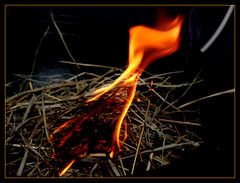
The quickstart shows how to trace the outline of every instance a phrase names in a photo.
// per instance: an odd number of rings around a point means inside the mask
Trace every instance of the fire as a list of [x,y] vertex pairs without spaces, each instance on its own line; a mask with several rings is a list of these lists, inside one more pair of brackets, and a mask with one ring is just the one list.
[[122,123],[135,95],[137,84],[140,76],[146,67],[154,61],[172,54],[177,51],[180,46],[180,33],[183,21],[182,16],[178,16],[173,20],[164,21],[164,25],[158,24],[158,28],[152,28],[145,26],[141,25],[132,27],[129,31],[130,35],[129,44],[129,53],[128,64],[127,68],[123,74],[119,77],[110,85],[106,87],[99,89],[94,92],[95,96],[86,102],[91,102],[99,98],[108,92],[120,86],[128,91],[128,96],[123,109],[119,118],[117,122],[116,127],[114,131],[112,142],[112,149],[110,155],[111,158],[117,150],[121,151],[120,142],[120,134]]
[[[94,92],[95,96],[88,100],[89,112],[78,116],[68,121],[56,129],[50,136],[51,139],[56,148],[56,151],[51,158],[59,160],[59,165],[65,167],[60,174],[61,177],[72,165],[78,158],[84,157],[87,153],[93,149],[94,151],[109,152],[109,155],[112,159],[116,153],[121,150],[120,140],[124,141],[127,137],[127,123],[125,117],[128,110],[134,98],[139,78],[146,67],[154,61],[169,55],[177,51],[180,45],[180,33],[183,21],[183,17],[177,16],[174,20],[164,19],[164,24],[155,24],[158,25],[154,28],[141,25],[132,27],[129,31],[130,35],[129,42],[129,53],[128,64],[125,72],[121,75],[109,86],[99,89]],[[101,105],[91,109],[90,105],[94,106],[91,102],[101,97],[111,91],[114,91],[112,97],[115,97],[116,104],[120,102],[123,107],[115,110],[121,112],[116,124],[114,123],[114,129],[112,135],[112,142],[104,139],[104,140],[99,139],[93,142],[89,142],[96,132],[94,126],[102,124],[91,121],[94,116],[98,116],[99,111],[108,109],[112,110],[113,109],[107,105],[112,104],[112,100],[107,100]],[[122,122],[125,121],[124,129],[125,127],[123,138],[121,134]],[[69,163],[65,163],[71,158],[65,159],[65,155],[70,156],[73,160]],[[71,146],[71,141],[75,141],[79,144]],[[94,128],[88,128],[92,124]],[[138,97],[136,101],[141,102]],[[151,88],[153,84],[153,81],[151,81]],[[119,95],[121,99],[117,99]]]

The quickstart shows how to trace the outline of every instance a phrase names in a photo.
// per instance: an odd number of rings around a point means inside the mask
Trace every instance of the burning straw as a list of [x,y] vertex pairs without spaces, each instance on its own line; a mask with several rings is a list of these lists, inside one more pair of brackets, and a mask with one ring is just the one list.
[[[173,85],[168,81],[170,76],[175,74],[160,76],[149,76],[145,78],[141,78],[138,83],[138,87],[132,103],[125,118],[120,130],[120,138],[121,150],[111,159],[110,154],[112,146],[112,138],[115,125],[120,114],[124,99],[128,96],[128,92],[124,90],[118,93],[114,93],[102,100],[90,103],[85,102],[91,97],[92,91],[101,86],[112,83],[122,70],[111,68],[104,76],[100,76],[89,73],[81,73],[81,77],[89,78],[87,79],[78,81],[78,75],[74,76],[66,80],[43,87],[27,90],[6,99],[6,123],[7,137],[6,141],[7,161],[7,169],[10,176],[70,176],[70,177],[79,176],[109,177],[110,176],[127,176],[143,170],[142,168],[138,170],[137,161],[145,165],[146,171],[157,168],[170,163],[177,157],[181,157],[183,153],[186,149],[193,149],[199,146],[201,140],[191,129],[195,130],[200,124],[196,122],[198,119],[198,111],[189,109],[179,110],[177,106],[171,107],[165,110],[171,103],[170,93],[179,88],[184,87]],[[186,83],[185,88],[198,82]],[[188,114],[191,114],[191,118],[187,118]]]
[[[16,75],[28,84],[24,91],[6,98],[6,143],[7,161],[6,168],[9,176],[42,177],[116,177],[133,175],[138,172],[152,170],[171,163],[177,158],[181,158],[185,151],[190,151],[199,146],[202,141],[195,132],[201,125],[198,118],[199,110],[196,106],[188,109],[190,105],[200,100],[233,91],[231,90],[209,96],[183,104],[179,102],[192,86],[202,81],[197,77],[190,83],[174,84],[174,76],[183,73],[180,71],[155,75],[143,71],[154,59],[168,55],[177,50],[179,41],[177,47],[164,53],[165,47],[158,48],[156,45],[152,46],[154,38],[146,45],[141,45],[141,49],[146,46],[152,51],[158,50],[152,57],[149,53],[145,56],[136,48],[130,56],[129,64],[125,71],[120,68],[99,65],[85,64],[67,61],[62,61],[63,63],[95,68],[109,69],[104,75],[85,72],[72,76],[66,80],[60,80],[55,76],[45,76],[53,79],[40,88],[32,88],[32,82],[41,82],[36,80],[34,76]],[[135,68],[130,64],[135,54],[140,63],[134,62]],[[181,21],[175,19],[175,23],[170,26],[172,28]],[[7,92],[12,88],[9,82]],[[62,36],[60,36],[66,48],[66,44]],[[55,22],[54,26],[60,31]],[[135,27],[137,31],[142,27]],[[140,43],[145,42],[141,39]],[[146,30],[150,28],[143,27]]]

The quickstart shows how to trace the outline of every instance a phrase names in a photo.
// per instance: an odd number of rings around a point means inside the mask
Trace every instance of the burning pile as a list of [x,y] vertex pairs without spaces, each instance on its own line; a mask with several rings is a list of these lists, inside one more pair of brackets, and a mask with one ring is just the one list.
[[[91,91],[88,90],[88,86],[99,85],[105,85],[112,82],[114,77],[119,74],[120,69],[111,69],[107,73],[105,77],[95,75],[90,79],[79,81],[72,81],[76,76],[69,80],[57,84],[22,92],[20,96],[15,95],[7,99],[7,103],[9,108],[6,112],[7,120],[7,168],[9,173],[14,176],[20,168],[21,162],[25,161],[24,163],[25,167],[22,171],[23,175],[28,176],[122,176],[129,175],[135,172],[143,171],[143,165],[145,170],[154,169],[173,162],[175,158],[180,158],[186,150],[192,150],[199,146],[200,139],[194,133],[200,124],[196,122],[198,119],[198,108],[183,109],[174,105],[174,101],[179,98],[174,98],[175,94],[183,89],[187,90],[191,85],[199,82],[180,84],[173,84],[169,81],[176,75],[182,74],[180,72],[163,74],[145,77],[140,77],[136,93],[120,128],[119,138],[120,150],[117,145],[113,147],[114,132],[122,110],[125,106],[125,102],[128,97],[128,89],[118,89],[116,93],[110,94],[96,101],[85,103],[90,97]],[[112,158],[110,156],[114,147],[115,152]],[[27,151],[27,156],[23,153]],[[26,156],[28,159],[21,158]],[[83,74],[87,77],[87,73]],[[22,116],[26,116],[25,120]]]
[[[10,97],[6,99],[7,109],[6,113],[7,129],[7,150],[9,154],[7,158],[7,166],[11,175],[15,174],[19,176],[23,174],[29,176],[127,176],[139,171],[137,162],[144,164],[147,171],[170,163],[175,158],[180,158],[186,147],[190,149],[199,146],[199,138],[191,131],[201,124],[195,122],[197,118],[197,109],[191,110],[181,110],[184,106],[174,106],[179,99],[173,96],[177,88],[181,88],[184,94],[194,84],[198,82],[197,78],[191,83],[175,85],[171,84],[171,76],[182,72],[169,73],[145,77],[141,76],[148,65],[154,61],[174,53],[180,47],[180,32],[183,21],[182,17],[178,16],[173,20],[169,21],[162,30],[158,27],[152,28],[144,26],[136,26],[130,29],[129,54],[127,69],[118,77],[120,69],[112,68],[103,76],[87,73],[82,73],[58,84],[28,90]],[[19,141],[24,141],[19,146],[26,150],[17,172],[14,172],[13,167],[20,163],[10,162],[12,150],[18,147]],[[31,155],[32,163],[25,164],[29,153]],[[87,79],[78,82],[78,77],[85,75]],[[25,111],[23,119],[20,115]]]

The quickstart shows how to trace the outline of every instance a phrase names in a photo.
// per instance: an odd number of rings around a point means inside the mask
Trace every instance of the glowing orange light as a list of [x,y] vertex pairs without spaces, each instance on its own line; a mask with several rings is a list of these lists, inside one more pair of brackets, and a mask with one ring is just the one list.
[[[173,20],[165,20],[164,25],[158,24],[156,29],[141,25],[132,27],[129,31],[130,35],[129,42],[129,51],[128,66],[124,73],[119,77],[110,85],[106,87],[97,90],[93,93],[97,95],[87,101],[89,102],[94,101],[111,90],[117,87],[118,85],[124,87],[128,92],[128,96],[121,114],[117,122],[114,132],[112,142],[112,150],[109,157],[113,157],[114,153],[117,151],[116,146],[117,144],[118,149],[121,150],[119,140],[122,123],[135,95],[138,80],[144,69],[151,63],[157,59],[165,57],[177,51],[180,45],[180,32],[183,21],[183,17],[178,16]],[[151,81],[151,86],[153,84]]]
[[113,158],[114,152],[112,150],[109,155],[112,159]]
[[60,174],[61,177],[72,165],[75,161],[75,159],[73,159],[63,170]]

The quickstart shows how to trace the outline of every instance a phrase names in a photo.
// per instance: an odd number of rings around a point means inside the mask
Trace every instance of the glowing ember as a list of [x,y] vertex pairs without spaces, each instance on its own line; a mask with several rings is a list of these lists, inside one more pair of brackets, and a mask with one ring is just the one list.
[[[164,21],[164,25],[158,24],[158,28],[161,28],[161,30],[148,27],[141,25],[133,27],[129,30],[130,35],[129,46],[129,53],[128,66],[124,73],[118,78],[109,86],[97,90],[93,93],[97,95],[87,101],[91,102],[99,98],[111,90],[118,86],[120,86],[128,91],[128,96],[125,105],[117,122],[112,141],[112,150],[109,156],[113,157],[114,153],[118,150],[121,150],[119,140],[122,123],[135,95],[138,80],[144,69],[151,63],[157,59],[165,57],[177,51],[180,45],[180,31],[182,26],[183,20],[179,15],[174,20],[170,21]],[[119,148],[117,150],[116,146]]]
[[60,174],[61,177],[72,165],[75,161],[74,158],[63,170]]

